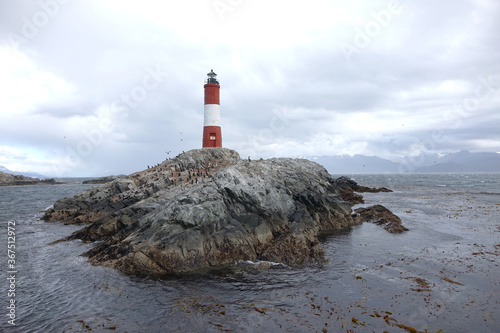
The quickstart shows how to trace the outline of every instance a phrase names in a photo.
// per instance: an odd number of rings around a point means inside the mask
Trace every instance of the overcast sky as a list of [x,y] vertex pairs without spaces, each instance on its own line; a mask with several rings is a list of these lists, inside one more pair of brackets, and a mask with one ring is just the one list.
[[444,153],[462,150],[500,152],[500,4],[499,0],[387,1],[362,0],[334,1],[194,0],[190,1],[68,0],[0,0],[0,164],[12,170],[37,172],[54,176],[95,176],[135,172],[191,149],[201,148],[203,120],[203,84],[210,69],[215,71],[221,84],[221,114],[223,146],[237,150],[242,157],[288,157],[354,154],[374,155],[391,159],[422,153]]

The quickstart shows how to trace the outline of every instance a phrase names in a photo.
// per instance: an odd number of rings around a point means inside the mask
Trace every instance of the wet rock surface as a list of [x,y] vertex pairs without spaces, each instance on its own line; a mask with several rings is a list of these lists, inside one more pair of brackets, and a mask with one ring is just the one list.
[[343,200],[348,201],[351,205],[360,204],[364,203],[363,197],[355,192],[364,193],[392,192],[393,191],[384,187],[378,188],[372,188],[364,186],[359,185],[351,179],[344,176],[337,179],[336,180],[337,185],[340,189],[340,196]]
[[364,208],[359,208],[355,210],[353,215],[354,219],[363,222],[369,222],[377,224],[383,226],[384,229],[392,233],[399,233],[409,230],[402,225],[401,219],[386,208],[381,205],[375,205],[370,207]]
[[182,273],[207,269],[246,260],[254,261],[259,260],[295,265],[325,262],[324,250],[318,240],[319,235],[362,223],[366,216],[361,213],[352,215],[352,203],[343,199],[342,193],[352,192],[355,183],[344,177],[333,179],[323,167],[316,163],[301,159],[277,158],[255,161],[241,160],[237,152],[222,148],[208,148],[189,151],[154,167],[88,190],[74,197],[59,200],[44,215],[43,220],[89,225],[65,239],[80,239],[87,242],[101,241],[98,245],[86,253],[91,263],[115,268],[125,273],[144,274]]

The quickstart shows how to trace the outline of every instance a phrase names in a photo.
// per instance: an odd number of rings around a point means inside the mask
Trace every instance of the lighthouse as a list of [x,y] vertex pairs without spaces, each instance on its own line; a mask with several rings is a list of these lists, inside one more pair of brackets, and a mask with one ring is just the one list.
[[208,77],[204,85],[204,124],[202,144],[202,148],[213,147],[222,147],[222,143],[220,119],[220,107],[219,96],[220,86],[217,78],[217,74],[212,71],[207,74]]

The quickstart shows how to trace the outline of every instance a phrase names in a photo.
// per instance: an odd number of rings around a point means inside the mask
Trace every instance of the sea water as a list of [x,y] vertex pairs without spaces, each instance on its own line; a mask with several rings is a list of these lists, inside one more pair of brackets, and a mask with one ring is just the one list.
[[[423,332],[500,332],[500,266],[500,174],[478,174],[404,175],[352,175],[360,185],[389,187],[394,193],[364,193],[365,205],[382,204],[399,216],[409,231],[402,234],[390,234],[379,226],[366,223],[324,238],[323,243],[329,263],[298,268],[279,265],[244,262],[211,274],[158,279],[124,275],[114,270],[90,265],[81,254],[96,245],[75,241],[53,243],[82,227],[41,221],[42,212],[60,198],[72,196],[90,187],[77,179],[66,179],[67,185],[0,187],[0,265],[2,273],[0,295],[0,332],[182,332],[407,332],[411,328]],[[8,245],[15,244],[14,263],[13,268],[9,268]],[[10,271],[14,271],[14,297],[10,291]],[[10,304],[15,301],[15,319],[12,323]],[[8,238],[9,226],[15,235],[14,243]]]

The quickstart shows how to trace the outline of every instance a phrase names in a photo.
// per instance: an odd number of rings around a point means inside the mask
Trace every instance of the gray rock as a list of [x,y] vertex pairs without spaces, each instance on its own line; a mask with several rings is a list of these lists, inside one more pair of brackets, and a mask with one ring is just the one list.
[[337,183],[321,165],[307,160],[280,158],[256,161],[241,160],[237,152],[222,148],[206,148],[186,152],[157,166],[88,190],[74,197],[60,200],[42,218],[48,221],[60,220],[66,223],[91,223],[67,238],[102,242],[86,253],[91,263],[115,268],[129,274],[178,273],[203,270],[240,261],[267,261],[299,266],[311,262],[320,263],[325,261],[324,251],[318,240],[318,235],[361,223],[360,219],[353,218],[350,204],[338,197],[345,181]]
[[381,205],[375,205],[370,207],[364,208],[360,208],[356,209],[352,217],[360,222],[369,222],[377,224],[383,226],[383,228],[389,232],[394,233],[401,233],[409,230],[406,227],[402,225],[401,219],[390,211],[385,207]]

